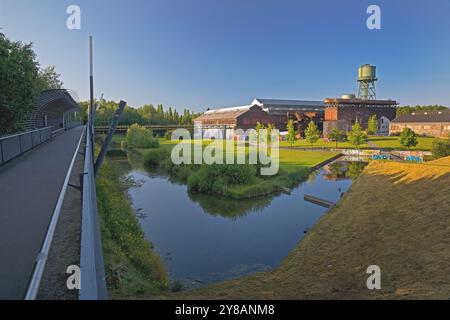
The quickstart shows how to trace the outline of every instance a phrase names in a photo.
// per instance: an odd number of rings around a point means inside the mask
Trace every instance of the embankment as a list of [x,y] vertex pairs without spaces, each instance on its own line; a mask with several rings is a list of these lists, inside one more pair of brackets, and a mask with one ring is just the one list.
[[[170,298],[197,299],[419,299],[447,299],[450,295],[450,284],[448,277],[450,269],[450,168],[441,163],[416,164],[385,162],[374,162],[369,165],[340,203],[324,216],[282,263],[276,270],[229,281],[209,287],[177,294]],[[369,276],[366,272],[369,265],[378,265],[381,269],[382,289],[373,291],[367,290],[366,281]]]
[[118,170],[111,161],[106,160],[102,166],[97,181],[98,212],[100,216],[102,239],[108,290],[113,299],[139,298],[144,295],[148,297],[164,292],[168,286],[168,280],[166,270],[159,257],[153,250],[153,246],[146,240],[126,193],[127,187],[121,180]]

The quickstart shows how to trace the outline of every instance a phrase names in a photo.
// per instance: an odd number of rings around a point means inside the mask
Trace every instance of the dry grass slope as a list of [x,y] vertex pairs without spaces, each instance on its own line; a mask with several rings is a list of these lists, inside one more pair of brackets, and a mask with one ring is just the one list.
[[445,157],[440,159],[429,162],[429,164],[439,165],[450,166],[450,155],[449,157]]
[[[450,167],[431,163],[425,165],[417,164],[373,162],[367,168],[338,206],[323,218],[276,270],[222,283],[210,287],[182,293],[170,297],[193,299],[397,299],[408,299],[427,298],[450,299]],[[382,291],[369,291],[366,287],[367,267],[373,264],[380,265],[382,272]]]

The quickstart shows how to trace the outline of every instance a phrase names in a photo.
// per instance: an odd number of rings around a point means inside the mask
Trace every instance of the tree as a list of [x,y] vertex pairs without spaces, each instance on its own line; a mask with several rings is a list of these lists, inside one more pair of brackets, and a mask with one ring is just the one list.
[[418,140],[416,134],[413,130],[409,128],[404,128],[400,135],[400,144],[410,150],[410,148],[415,146],[418,144]]
[[10,41],[4,34],[0,33],[0,108],[5,110],[0,113],[0,134],[6,134],[21,130],[23,125],[31,114],[35,99],[39,95],[38,79],[39,65],[36,59],[36,56],[31,43],[27,44]]
[[444,110],[448,110],[448,106],[436,105],[428,105],[420,106],[422,105],[419,105],[415,106],[402,106],[397,108],[397,117],[401,115],[407,114],[411,114],[413,112],[435,111]]
[[290,144],[292,148],[294,144],[297,139],[296,137],[297,133],[295,129],[293,120],[289,120],[287,126],[287,132],[286,139]]
[[337,128],[333,128],[328,135],[328,136],[331,141],[335,142],[336,146],[337,149],[338,147],[338,142],[344,141],[345,133]]
[[364,131],[362,127],[358,121],[352,126],[352,130],[348,133],[348,138],[351,144],[355,146],[355,147],[359,149],[361,145],[365,144],[367,142],[368,138],[367,134]]
[[314,143],[316,143],[320,138],[321,133],[318,128],[314,121],[311,121],[305,131],[305,139],[310,143],[312,148],[313,148]]
[[256,129],[255,128],[257,135],[258,142],[260,140],[260,136],[261,130],[264,130],[265,128],[264,124],[262,124],[259,122],[257,122]]
[[62,89],[63,87],[63,83],[60,79],[60,74],[56,72],[55,67],[56,66],[50,66],[43,69],[39,70],[38,75],[38,83],[39,91],[43,91],[53,89]]
[[373,115],[369,117],[368,122],[368,129],[367,131],[369,135],[374,135],[378,133],[378,120],[376,115]]
[[438,158],[450,156],[450,140],[448,139],[444,139],[434,138],[432,144],[432,148],[431,150],[435,158]]
[[267,126],[267,132],[268,138],[268,142],[272,142],[271,139],[272,133],[274,129],[276,129],[274,124],[269,123]]

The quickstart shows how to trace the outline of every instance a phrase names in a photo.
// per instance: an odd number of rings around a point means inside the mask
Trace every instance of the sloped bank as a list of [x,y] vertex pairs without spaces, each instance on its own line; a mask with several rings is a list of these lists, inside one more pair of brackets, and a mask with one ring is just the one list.
[[112,299],[138,298],[142,296],[153,296],[166,291],[168,287],[168,277],[164,266],[159,257],[153,250],[153,245],[146,240],[126,193],[127,187],[121,180],[118,170],[111,161],[106,160],[102,166],[97,181],[97,196],[100,219],[102,240],[108,289]]
[[[450,272],[450,232],[448,228],[450,221],[450,167],[443,165],[373,162],[366,169],[340,203],[321,219],[317,224],[282,263],[277,269],[208,287],[169,296],[178,299],[415,299],[419,298],[432,299],[447,299],[450,295],[450,284],[447,277]],[[367,267],[374,264],[379,265],[382,273],[382,289],[373,291],[366,288]]]

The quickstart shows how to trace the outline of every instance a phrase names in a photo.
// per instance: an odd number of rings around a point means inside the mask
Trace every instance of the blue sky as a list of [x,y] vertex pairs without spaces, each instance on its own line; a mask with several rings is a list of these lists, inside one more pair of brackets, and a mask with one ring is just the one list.
[[[309,1],[263,0],[129,0],[125,1],[111,0],[0,0],[0,26],[5,34],[13,40],[32,41],[42,66],[55,65],[61,74],[66,87],[75,90],[83,100],[88,97],[88,36],[92,34],[95,39],[95,71],[96,97],[103,93],[107,99],[125,99],[132,107],[147,103],[162,104],[180,109],[187,107],[199,111],[212,107],[240,105],[250,103],[255,97],[318,100],[356,91],[357,65],[368,63],[377,65],[379,80],[377,86],[379,98],[393,98],[404,104],[450,104],[450,0],[370,0]],[[78,32],[66,29],[66,8],[72,4],[80,5],[82,13],[82,28]],[[369,30],[366,26],[366,9],[371,4],[380,5],[382,12],[382,30]]]

